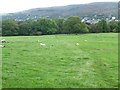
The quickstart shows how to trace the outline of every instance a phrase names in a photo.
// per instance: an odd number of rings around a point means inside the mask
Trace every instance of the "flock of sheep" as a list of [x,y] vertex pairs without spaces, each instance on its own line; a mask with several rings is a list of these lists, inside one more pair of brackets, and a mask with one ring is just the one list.
[[[2,47],[2,48],[6,46],[2,44],[7,42],[5,41],[7,40],[3,39],[1,40],[0,41],[0,47]],[[40,42],[40,46],[45,46],[47,45],[41,42],[38,40],[38,42]]]
[[[46,46],[46,44],[39,41],[38,39],[38,42],[40,42],[40,46]],[[76,43],[76,46],[79,46],[79,43]],[[88,40],[83,40],[86,42]]]
[[[7,42],[5,41],[7,40],[3,39],[1,41],[0,39],[1,44],[0,42],[0,47],[2,47],[2,48],[6,46],[2,44]],[[46,44],[41,42],[38,40],[38,41],[40,44],[40,46],[46,46]],[[79,43],[76,43],[76,46],[79,46]],[[88,40],[83,40],[86,41]]]

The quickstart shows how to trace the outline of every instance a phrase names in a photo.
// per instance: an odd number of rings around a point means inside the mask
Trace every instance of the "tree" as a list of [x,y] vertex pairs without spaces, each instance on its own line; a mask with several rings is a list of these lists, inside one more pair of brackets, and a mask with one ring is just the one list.
[[92,25],[88,25],[89,31],[91,33],[98,33],[99,32],[97,28],[97,24],[90,24]]
[[76,16],[71,16],[73,17],[69,17],[64,23],[64,32],[67,33],[84,33],[88,32],[88,30],[86,24],[81,22],[81,21],[80,17]]
[[75,24],[74,27],[73,31],[74,29],[74,33],[84,33],[89,32],[87,26],[86,27],[85,23],[80,23],[82,24]]
[[18,31],[19,35],[28,35],[26,36],[31,35],[35,35],[36,34],[36,30],[34,24],[35,26],[35,21],[33,20],[25,20],[27,21],[19,22],[19,30]]
[[25,21],[19,24],[19,28],[20,28],[18,32],[19,32],[19,35],[30,35],[31,29],[30,25],[28,25],[30,24]]
[[118,33],[120,33],[120,21],[118,21]]
[[36,25],[38,27],[36,27],[38,31],[42,32],[42,34],[52,34],[56,33],[57,29],[57,25],[54,20],[45,18],[40,18],[42,19],[37,20]]
[[18,30],[19,29],[18,25],[16,21],[11,19],[6,19],[8,20],[3,20],[2,23],[2,35],[18,35],[17,29]]
[[110,23],[108,24],[110,29],[110,32],[118,32],[119,29],[118,22],[114,21],[110,21],[112,22],[108,22]]
[[60,33],[58,34],[63,33],[63,27],[64,19],[54,19],[55,23],[56,22],[58,29],[57,27],[57,32],[55,33]]
[[96,29],[100,30],[98,31],[101,32],[109,32],[109,28],[106,20],[104,19],[103,19],[96,24]]
[[2,36],[2,21],[0,21],[0,36]]

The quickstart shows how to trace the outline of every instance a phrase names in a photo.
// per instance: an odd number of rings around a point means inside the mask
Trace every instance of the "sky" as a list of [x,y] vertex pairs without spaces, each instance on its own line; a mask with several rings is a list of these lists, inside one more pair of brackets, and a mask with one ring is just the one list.
[[96,2],[117,2],[120,0],[0,0],[0,14],[8,13],[12,13],[21,11],[30,9],[35,8],[47,7],[58,6],[63,6],[73,4],[82,4]]

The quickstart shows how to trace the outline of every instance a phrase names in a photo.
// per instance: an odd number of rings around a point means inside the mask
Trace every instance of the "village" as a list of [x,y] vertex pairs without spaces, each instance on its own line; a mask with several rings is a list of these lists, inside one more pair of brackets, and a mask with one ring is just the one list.
[[[99,22],[101,19],[105,19],[108,23],[112,21],[114,21],[118,22],[119,21],[117,17],[113,15],[104,15],[100,14],[102,15],[95,15],[97,14],[90,16],[83,16],[79,18],[83,19],[80,21],[84,22],[89,25],[91,24],[95,24]],[[41,17],[35,16],[31,17],[30,15],[26,15],[26,19],[22,19],[21,17],[17,17],[16,16],[15,21],[20,21],[31,20],[29,19],[33,20],[37,20],[41,18],[46,18],[50,19],[52,17],[48,16],[45,16]],[[60,16],[57,18],[62,19],[67,19],[65,18]]]

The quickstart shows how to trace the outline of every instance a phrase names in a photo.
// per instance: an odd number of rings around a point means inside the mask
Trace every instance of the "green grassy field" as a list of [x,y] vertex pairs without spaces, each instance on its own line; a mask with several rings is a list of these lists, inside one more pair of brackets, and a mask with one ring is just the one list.
[[[92,34],[70,35],[57,35],[35,36],[22,36],[2,37],[8,41],[5,45],[5,46],[2,50],[2,59],[3,57],[2,64],[3,64],[2,71],[2,76],[3,74],[2,81],[2,87],[5,88],[111,88],[118,87],[118,34],[112,33],[105,34],[101,33],[102,34]],[[42,41],[41,42],[46,44],[46,46],[40,46],[38,40]],[[77,47],[76,43],[80,43]]]

